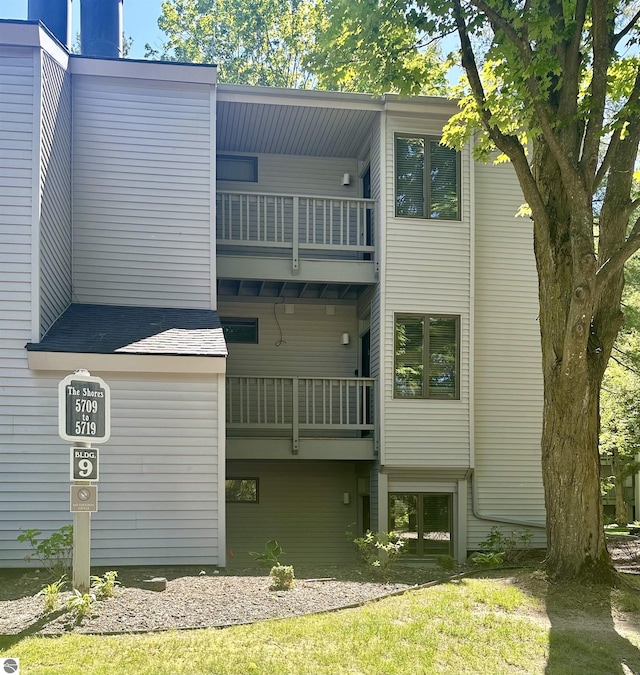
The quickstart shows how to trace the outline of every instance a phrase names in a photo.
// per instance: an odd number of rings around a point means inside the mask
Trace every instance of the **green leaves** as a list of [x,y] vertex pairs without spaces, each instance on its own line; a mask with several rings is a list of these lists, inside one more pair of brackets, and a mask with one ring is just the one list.
[[249,552],[249,555],[261,566],[266,567],[270,567],[279,565],[279,558],[284,552],[276,540],[270,540],[265,544],[265,548],[263,552]]
[[164,0],[158,24],[168,38],[159,52],[147,45],[147,57],[202,63],[217,63],[220,81],[255,85],[304,88],[310,86],[312,78],[304,63],[305,56],[313,44],[316,29],[323,16],[323,3],[319,0],[255,0],[250,3],[239,0]]
[[427,31],[431,31],[436,25],[410,3],[396,0],[326,0],[325,19],[317,31],[315,48],[309,53],[308,64],[316,76],[320,88],[377,93],[396,92],[403,94],[444,93],[446,89],[446,69],[439,48],[430,42]]

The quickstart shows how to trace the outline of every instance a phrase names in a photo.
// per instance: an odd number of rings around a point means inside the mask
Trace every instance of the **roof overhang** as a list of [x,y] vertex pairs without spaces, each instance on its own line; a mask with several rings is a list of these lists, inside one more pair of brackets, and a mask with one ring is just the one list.
[[67,371],[72,372],[79,369],[85,369],[91,372],[137,373],[176,374],[224,374],[226,370],[226,358],[222,356],[182,356],[127,354],[107,354],[62,352],[28,351],[28,364],[30,369],[36,371]]

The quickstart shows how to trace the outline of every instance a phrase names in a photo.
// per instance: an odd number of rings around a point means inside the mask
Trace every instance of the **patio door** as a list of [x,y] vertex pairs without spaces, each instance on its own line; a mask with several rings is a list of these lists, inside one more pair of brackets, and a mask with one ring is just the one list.
[[431,557],[439,555],[453,555],[453,534],[452,530],[453,516],[453,502],[452,495],[447,493],[389,493],[389,530],[399,533],[404,540],[407,554],[418,557]]

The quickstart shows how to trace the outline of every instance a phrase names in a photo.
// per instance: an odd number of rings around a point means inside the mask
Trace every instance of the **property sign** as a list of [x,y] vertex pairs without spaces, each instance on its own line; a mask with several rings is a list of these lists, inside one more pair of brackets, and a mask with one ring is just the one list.
[[61,438],[68,441],[94,442],[106,442],[110,436],[110,391],[108,386],[101,378],[77,372],[64,378],[59,384],[59,434]]
[[97,512],[97,487],[90,485],[77,485],[70,486],[70,511],[73,513],[84,513]]
[[99,481],[99,452],[97,448],[72,447],[70,450],[71,454],[70,469],[70,477],[72,481],[84,480],[89,481]]

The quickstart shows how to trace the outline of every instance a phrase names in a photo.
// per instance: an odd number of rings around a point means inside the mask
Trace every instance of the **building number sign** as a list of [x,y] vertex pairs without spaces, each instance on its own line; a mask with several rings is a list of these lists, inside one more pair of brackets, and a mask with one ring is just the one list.
[[84,480],[89,481],[99,481],[99,450],[96,448],[71,447],[71,460],[70,464],[71,470],[71,480],[74,481]]
[[110,391],[108,386],[101,378],[83,374],[75,373],[64,378],[59,384],[59,434],[62,439],[70,441],[93,442],[106,442],[110,436]]

